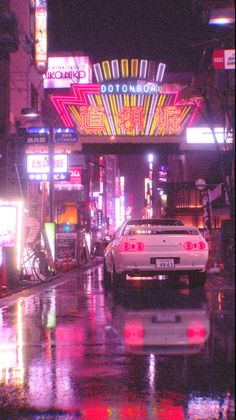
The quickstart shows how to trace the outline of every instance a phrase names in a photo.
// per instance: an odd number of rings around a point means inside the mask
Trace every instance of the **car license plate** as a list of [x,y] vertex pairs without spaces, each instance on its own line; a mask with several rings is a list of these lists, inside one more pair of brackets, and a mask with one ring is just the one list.
[[176,323],[181,321],[180,317],[174,313],[167,312],[165,313],[158,313],[153,316],[152,317],[151,319],[152,323]]
[[156,259],[156,267],[159,268],[173,268],[175,266],[174,263],[174,259]]

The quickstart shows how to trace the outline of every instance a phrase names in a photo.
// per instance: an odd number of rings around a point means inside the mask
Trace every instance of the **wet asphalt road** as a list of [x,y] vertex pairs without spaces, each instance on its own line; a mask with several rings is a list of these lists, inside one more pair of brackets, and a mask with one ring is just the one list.
[[99,264],[90,269],[69,273],[50,284],[29,289],[17,295],[0,300],[0,419],[71,419],[78,418],[98,420],[109,419],[151,419],[170,420],[235,419],[234,378],[234,282],[215,275],[210,276],[203,292],[190,292],[183,283],[176,287],[164,284],[144,290],[135,285],[135,290],[122,293],[105,293],[103,286],[103,266]]

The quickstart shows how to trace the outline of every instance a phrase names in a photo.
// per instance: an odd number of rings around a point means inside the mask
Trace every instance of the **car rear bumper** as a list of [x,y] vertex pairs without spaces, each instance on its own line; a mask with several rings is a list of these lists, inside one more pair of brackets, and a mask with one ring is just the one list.
[[[184,253],[180,253],[173,255],[162,253],[162,255],[147,255],[131,254],[127,255],[127,253],[120,254],[115,260],[116,273],[130,273],[134,272],[160,274],[164,273],[177,272],[185,273],[191,271],[205,271],[208,258],[208,252],[191,252],[188,254]],[[156,267],[156,259],[170,259],[174,261],[174,267]]]

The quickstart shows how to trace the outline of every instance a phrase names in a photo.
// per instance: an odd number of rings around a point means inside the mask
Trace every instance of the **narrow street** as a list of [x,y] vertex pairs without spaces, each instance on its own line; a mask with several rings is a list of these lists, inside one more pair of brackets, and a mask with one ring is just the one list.
[[[89,269],[67,273],[50,284],[43,284],[0,300],[0,419],[58,418],[71,419],[79,417],[88,419],[233,419],[235,411],[234,400],[234,282],[215,275],[209,276],[204,292],[195,291],[191,292],[183,285],[175,288],[162,284],[156,288],[150,287],[145,292],[138,289],[120,293],[105,293],[103,286],[103,265],[99,263]],[[177,345],[177,329],[182,326],[188,329],[189,345]],[[194,330],[197,335],[197,345],[190,345]],[[152,344],[147,349],[143,345],[148,334]],[[179,328],[179,338],[182,333]]]

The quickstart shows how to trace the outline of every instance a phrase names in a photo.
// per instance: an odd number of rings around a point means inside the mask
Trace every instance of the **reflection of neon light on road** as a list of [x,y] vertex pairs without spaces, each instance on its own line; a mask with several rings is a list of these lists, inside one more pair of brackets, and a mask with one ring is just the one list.
[[23,350],[23,333],[22,310],[22,301],[23,300],[19,299],[17,305],[17,316],[16,325],[11,325],[7,326],[3,324],[3,310],[0,309],[0,335],[1,339],[0,346],[0,383],[8,383],[11,378],[14,377],[15,384],[19,385],[23,384],[24,378]]
[[23,329],[22,310],[22,306],[23,300],[19,298],[17,305],[17,350],[18,370],[18,383],[22,384],[24,378],[23,373],[24,369],[23,356],[23,343],[24,345],[23,338]]

